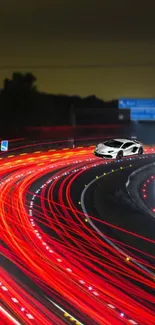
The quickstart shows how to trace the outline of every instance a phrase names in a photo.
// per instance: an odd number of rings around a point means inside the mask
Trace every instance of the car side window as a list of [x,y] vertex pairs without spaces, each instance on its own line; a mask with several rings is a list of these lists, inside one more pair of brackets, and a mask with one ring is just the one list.
[[132,145],[134,144],[132,142],[128,142],[128,143],[123,144],[122,149],[126,149]]

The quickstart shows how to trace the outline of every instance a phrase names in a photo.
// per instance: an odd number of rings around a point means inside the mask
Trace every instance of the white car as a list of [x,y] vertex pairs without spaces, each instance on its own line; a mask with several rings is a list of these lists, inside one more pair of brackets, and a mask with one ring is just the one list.
[[111,139],[109,140],[104,142],[97,145],[94,151],[94,154],[99,157],[113,159],[121,159],[125,156],[136,155],[142,155],[144,150],[143,147],[143,145],[139,142],[135,140],[125,139]]

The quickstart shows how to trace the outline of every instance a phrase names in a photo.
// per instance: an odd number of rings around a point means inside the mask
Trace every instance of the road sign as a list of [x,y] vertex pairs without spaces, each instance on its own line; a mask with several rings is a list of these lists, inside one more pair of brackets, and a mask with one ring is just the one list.
[[3,140],[2,142],[1,140],[1,151],[8,151],[8,141],[7,140]]
[[136,99],[132,98],[134,99],[128,98],[122,98],[120,99],[119,100],[119,106],[120,110],[122,107],[122,109],[129,108],[131,109],[136,108],[155,108],[155,99]]

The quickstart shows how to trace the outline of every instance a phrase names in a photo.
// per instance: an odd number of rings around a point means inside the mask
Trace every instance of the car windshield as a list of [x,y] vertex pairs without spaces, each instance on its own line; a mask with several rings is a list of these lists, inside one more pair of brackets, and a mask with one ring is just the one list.
[[104,141],[104,145],[111,147],[119,148],[122,144],[122,142],[114,140],[109,140],[105,142]]

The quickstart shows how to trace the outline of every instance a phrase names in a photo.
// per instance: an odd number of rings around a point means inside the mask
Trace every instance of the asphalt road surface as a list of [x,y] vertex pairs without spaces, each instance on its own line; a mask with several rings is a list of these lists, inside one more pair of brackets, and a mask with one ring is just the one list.
[[[0,241],[1,255],[0,282],[1,298],[0,311],[4,325],[8,320],[8,324],[48,324],[107,325],[120,325],[130,323],[136,325],[151,325],[155,324],[154,265],[154,250],[155,238],[153,230],[154,222],[149,216],[139,210],[126,194],[125,183],[130,173],[141,166],[154,161],[154,155],[149,152],[143,157],[114,162],[102,160],[93,156],[93,147],[53,151],[28,153],[1,159],[0,169],[0,198],[1,224]],[[82,208],[81,195],[86,188],[84,203],[90,218],[98,229],[111,241],[119,247],[121,251],[117,250],[101,237],[88,221]],[[88,185],[93,181],[92,185]]]

